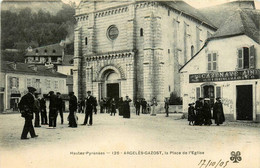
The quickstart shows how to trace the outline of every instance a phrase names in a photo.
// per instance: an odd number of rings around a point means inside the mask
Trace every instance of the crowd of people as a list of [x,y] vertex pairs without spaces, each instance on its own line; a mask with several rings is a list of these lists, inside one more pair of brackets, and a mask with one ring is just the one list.
[[[28,139],[27,136],[29,132],[32,138],[37,137],[34,127],[39,127],[42,125],[47,125],[51,128],[55,128],[57,124],[57,118],[59,113],[62,125],[64,122],[63,114],[64,108],[64,102],[59,91],[55,94],[52,90],[46,95],[40,98],[39,94],[35,93],[36,89],[32,87],[28,87],[28,93],[24,95],[18,105],[19,109],[21,113],[21,116],[25,118],[25,122],[22,134],[20,139]],[[189,125],[211,125],[212,123],[211,119],[214,118],[216,125],[222,124],[225,120],[222,103],[219,97],[212,107],[210,103],[210,99],[204,98],[206,99],[200,98],[194,103],[189,103],[188,116]],[[91,95],[91,91],[87,91],[87,96],[80,101],[79,102],[73,92],[69,92],[69,114],[67,119],[69,127],[76,128],[78,125],[78,118],[75,112],[81,113],[85,113],[84,123],[80,125],[85,125],[92,126],[93,122],[93,113],[97,115],[97,99]],[[123,118],[130,118],[130,103],[132,100],[127,96],[124,98],[119,98],[118,100],[114,98],[101,98],[99,103],[100,107],[100,113],[107,113],[114,117],[118,110],[119,116],[123,116]],[[140,116],[140,112],[143,114],[149,114],[155,117],[158,110],[156,108],[158,104],[155,96],[149,104],[144,98],[137,99],[134,103],[136,115]],[[166,116],[167,118],[169,115],[169,99],[165,97],[164,105]],[[49,113],[47,119],[46,100],[47,98],[49,101]],[[211,111],[213,106],[213,117]],[[34,126],[32,121],[34,118]]]
[[[221,100],[222,99],[218,97],[217,99],[216,97],[216,101],[213,106],[210,103],[210,99],[208,98],[198,98],[200,99],[196,101],[196,103],[191,103],[189,104],[188,113],[188,117],[189,125],[206,125],[210,126],[212,123],[211,119],[213,119],[215,120],[215,124],[218,126],[224,122],[225,120],[225,118],[223,110],[223,106]],[[213,116],[212,113],[212,107],[213,109]],[[194,105],[195,104],[195,108]]]
[[[52,91],[51,91],[46,95],[41,98],[40,99],[39,94],[35,93],[36,89],[32,87],[28,87],[28,93],[21,98],[21,100],[18,105],[22,117],[25,118],[25,122],[23,130],[21,137],[21,139],[28,139],[27,136],[29,132],[32,138],[38,137],[35,132],[34,128],[37,127],[41,127],[41,125],[48,125],[50,129],[51,128],[55,128],[57,124],[57,120],[58,114],[60,114],[61,122],[62,125],[64,122],[63,114],[64,108],[64,102],[62,98],[61,99],[61,95],[58,91],[56,94]],[[72,91],[69,95],[69,108],[70,112],[68,118],[69,123],[69,127],[77,127],[77,119],[75,113],[77,109],[77,99],[73,92]],[[49,99],[49,118],[47,118],[47,112],[46,99]],[[33,125],[32,121],[34,118],[34,126],[33,128]]]

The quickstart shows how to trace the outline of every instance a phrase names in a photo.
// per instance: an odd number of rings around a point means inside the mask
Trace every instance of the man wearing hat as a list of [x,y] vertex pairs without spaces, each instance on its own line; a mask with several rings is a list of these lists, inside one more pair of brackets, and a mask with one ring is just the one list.
[[37,109],[35,105],[35,99],[34,94],[36,90],[36,89],[32,87],[28,87],[28,93],[22,97],[20,102],[19,103],[19,109],[22,115],[25,119],[25,122],[23,130],[21,137],[21,139],[30,139],[28,138],[27,138],[27,134],[30,133],[31,137],[34,138],[39,136],[35,134],[35,132],[32,121],[33,117],[33,114]]
[[88,122],[88,118],[90,118],[89,122],[89,126],[91,126],[93,123],[93,107],[95,103],[94,97],[91,95],[91,91],[87,91],[87,96],[85,100],[85,116],[84,123],[81,125],[86,125]]

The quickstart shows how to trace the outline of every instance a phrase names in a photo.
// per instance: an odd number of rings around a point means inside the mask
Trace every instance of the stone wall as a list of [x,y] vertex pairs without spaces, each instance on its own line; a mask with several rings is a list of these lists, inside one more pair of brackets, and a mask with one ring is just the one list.
[[[79,69],[77,80],[83,80],[78,84],[81,85],[85,80],[86,82],[80,92],[88,90],[92,90],[94,94],[98,94],[101,81],[96,80],[96,77],[102,68],[109,66],[119,67],[124,71],[126,78],[120,81],[121,87],[121,96],[129,95],[133,98],[145,98],[149,102],[153,97],[157,97],[158,101],[163,103],[164,97],[169,97],[171,92],[175,91],[180,95],[180,79],[178,70],[181,65],[190,58],[190,46],[195,44],[196,41],[204,42],[206,38],[205,33],[208,31],[212,32],[213,30],[196,21],[189,18],[168,7],[163,6],[158,2],[137,2],[133,3],[125,2],[115,2],[111,3],[99,2],[82,2],[76,13],[77,27],[81,28],[82,35],[75,41],[75,44],[80,43],[82,47],[80,56],[84,59],[77,66],[83,66]],[[118,37],[114,40],[110,40],[107,36],[107,31],[110,25],[115,25],[119,31]],[[196,27],[200,27],[202,32],[199,40],[196,40]],[[133,53],[130,57],[116,56],[127,51]],[[183,25],[188,25],[191,30],[184,32]],[[170,16],[167,15],[170,10]],[[187,39],[184,41],[184,35]],[[141,36],[141,28],[143,32]],[[80,89],[79,85],[76,89]]]

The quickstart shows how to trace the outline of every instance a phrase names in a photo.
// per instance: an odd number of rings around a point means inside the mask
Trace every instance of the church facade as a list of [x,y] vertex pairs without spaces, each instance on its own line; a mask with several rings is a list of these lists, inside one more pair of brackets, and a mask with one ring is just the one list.
[[125,97],[127,94],[131,99],[144,98],[149,102],[155,96],[159,102],[163,102],[164,98],[170,96],[170,93],[174,92],[180,95],[180,82],[179,68],[187,62],[203,45],[207,38],[216,31],[215,27],[195,9],[184,2],[180,1],[162,2],[164,1],[142,2],[96,2],[82,1],[76,9],[75,18],[77,22],[75,30],[74,49],[74,69],[73,76],[75,94],[79,99],[84,97],[89,89],[98,100],[103,97]]

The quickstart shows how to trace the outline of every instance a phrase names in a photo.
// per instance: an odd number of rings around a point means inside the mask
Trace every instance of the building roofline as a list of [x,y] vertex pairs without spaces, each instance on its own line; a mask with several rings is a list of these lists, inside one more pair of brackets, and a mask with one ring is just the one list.
[[209,42],[214,40],[223,39],[231,37],[239,36],[244,35],[246,35],[246,36],[254,41],[259,44],[259,43],[250,37],[245,34],[243,33],[238,33],[240,34],[227,35],[223,36],[215,37],[208,38],[202,48],[188,61],[179,69],[179,73],[190,61],[200,53],[202,49],[206,47]]

